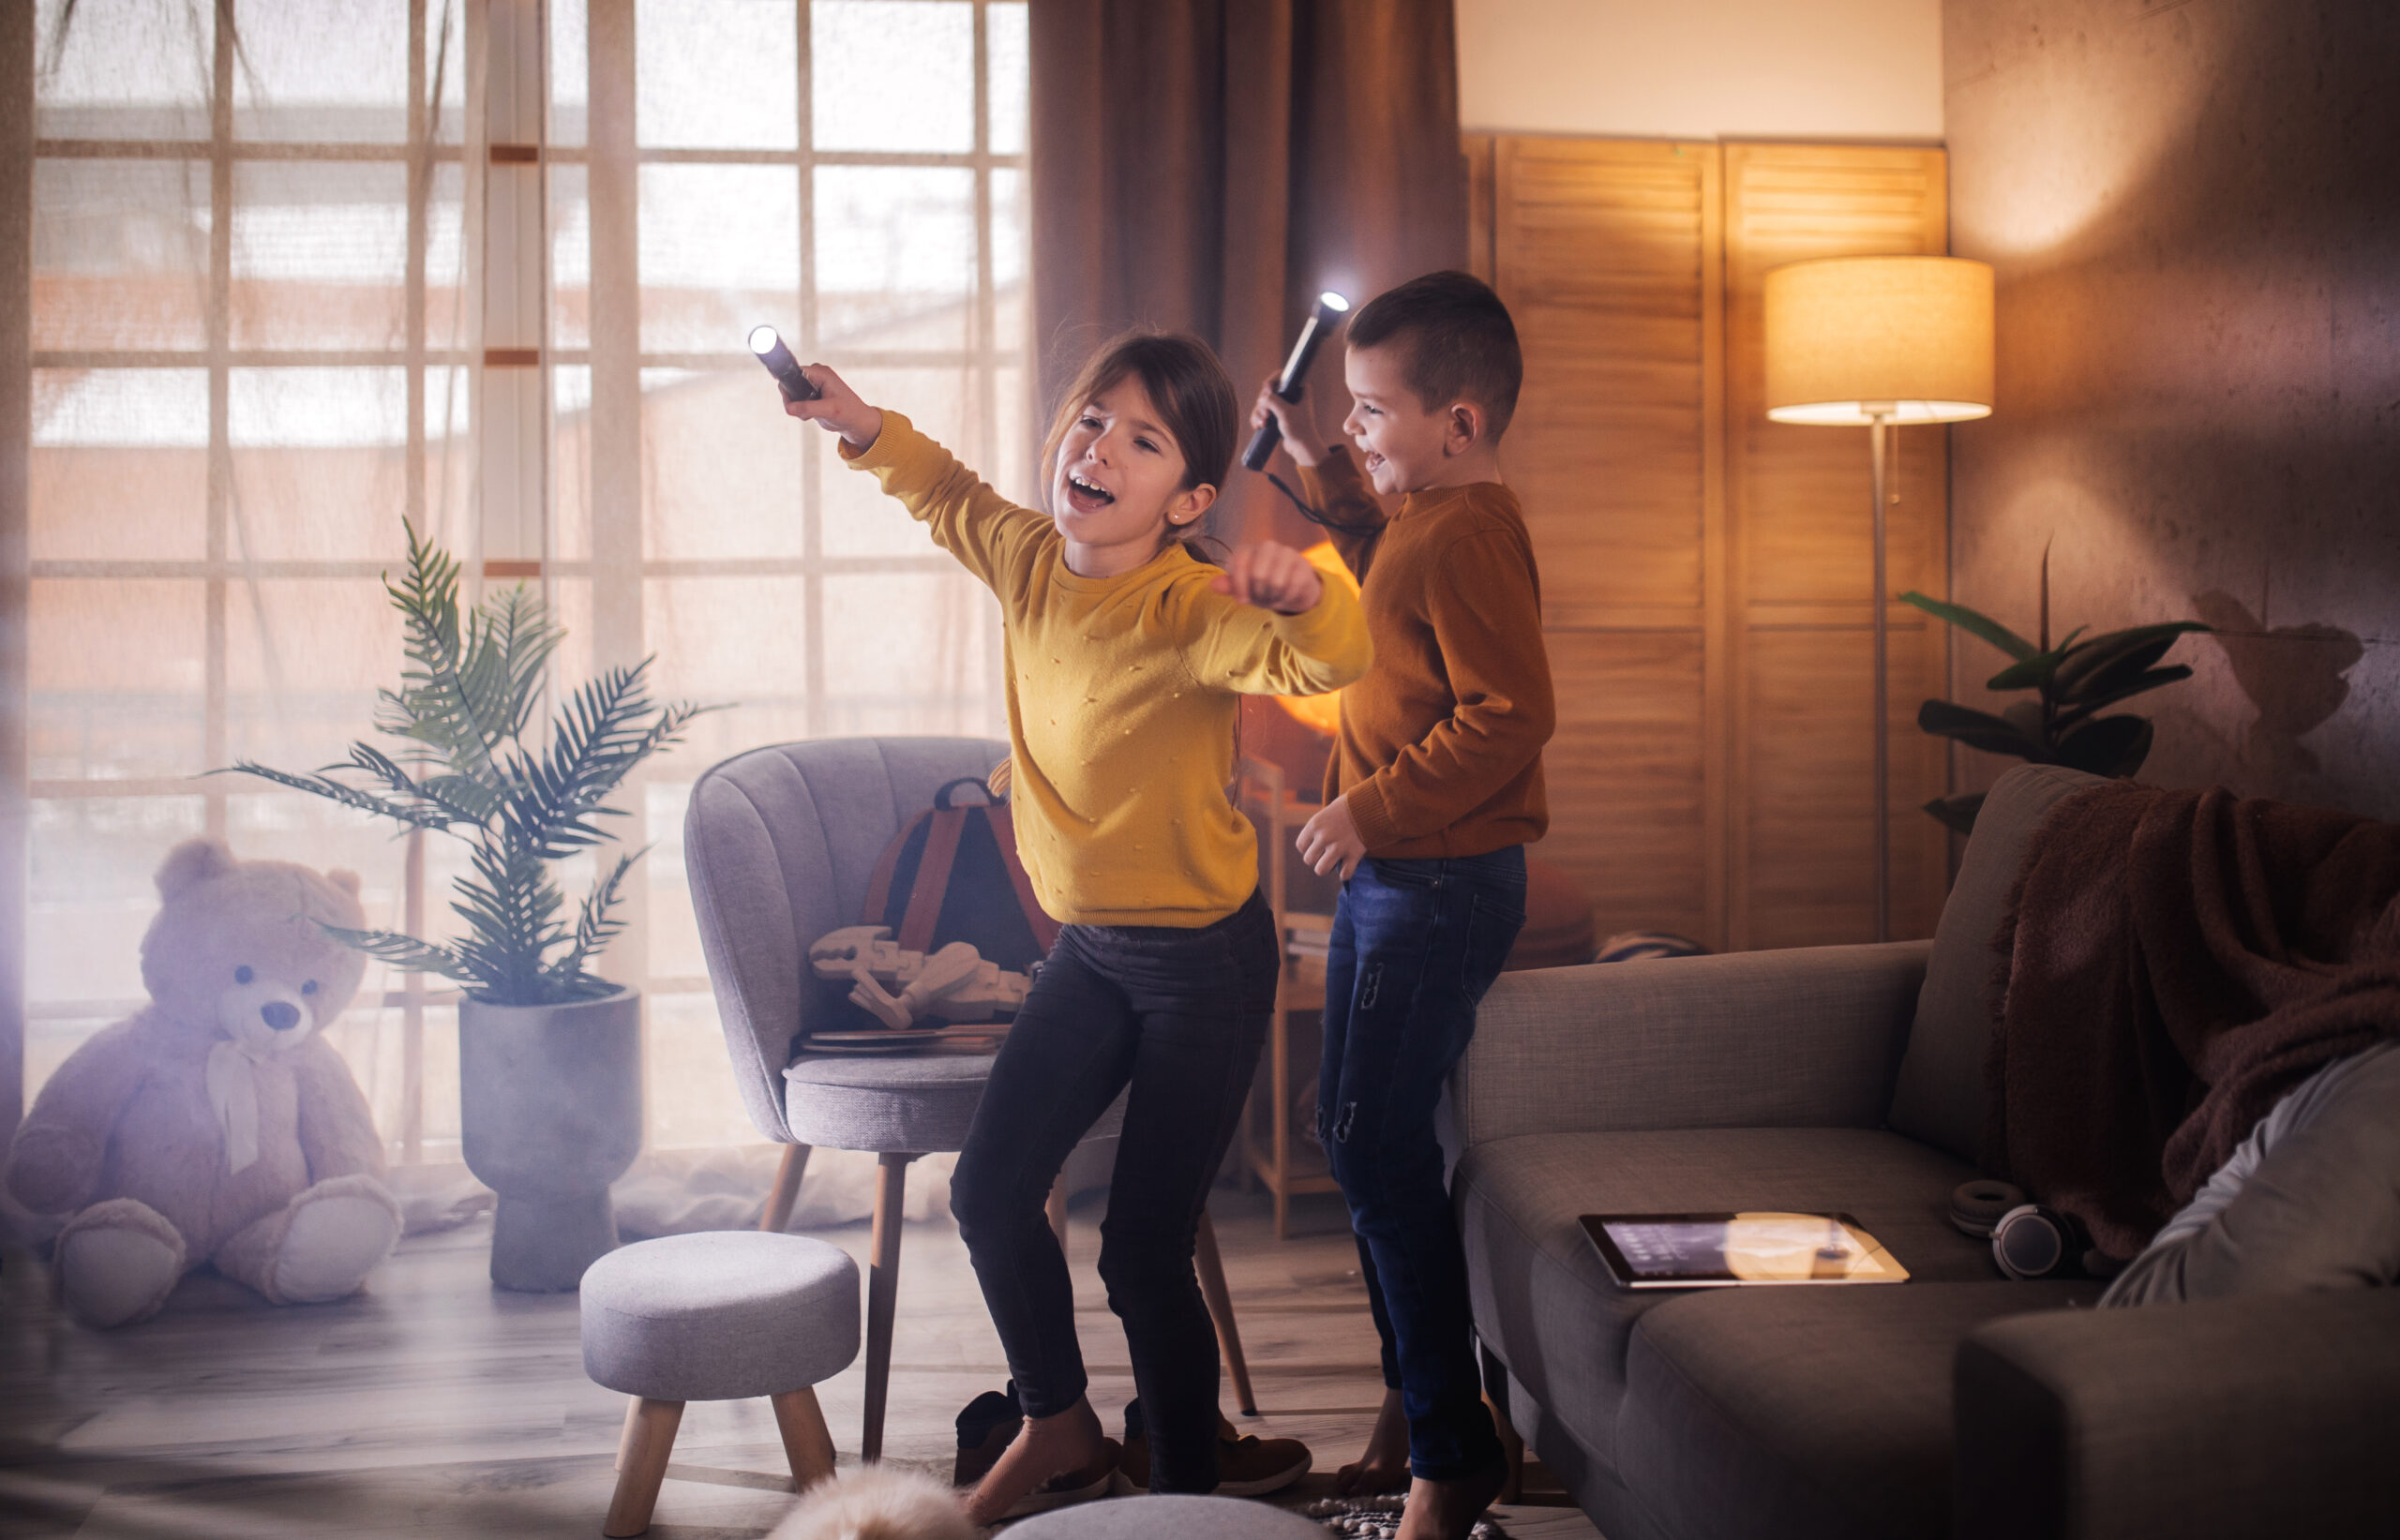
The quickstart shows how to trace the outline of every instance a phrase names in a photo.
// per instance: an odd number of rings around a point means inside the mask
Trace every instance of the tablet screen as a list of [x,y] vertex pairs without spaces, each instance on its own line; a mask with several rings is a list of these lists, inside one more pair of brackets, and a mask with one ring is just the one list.
[[1876,1240],[1847,1215],[1760,1211],[1718,1213],[1582,1216],[1580,1221],[1619,1285],[1633,1288],[1678,1288],[1759,1284],[1894,1282],[1906,1280],[1908,1274]]

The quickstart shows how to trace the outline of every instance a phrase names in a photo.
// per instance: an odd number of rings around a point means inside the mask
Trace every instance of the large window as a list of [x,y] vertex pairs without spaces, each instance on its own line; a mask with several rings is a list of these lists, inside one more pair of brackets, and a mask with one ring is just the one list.
[[[728,703],[634,791],[624,838],[653,847],[611,975],[647,990],[652,1140],[676,1144],[751,1137],[732,1089],[685,893],[678,836],[687,785],[707,764],[747,746],[822,734],[998,731],[998,612],[908,519],[787,417],[741,339],[762,320],[946,441],[1004,489],[1026,493],[1026,7],[998,0],[41,0],[36,152],[28,1096],[82,1037],[136,1008],[152,870],[176,838],[216,832],[242,854],[357,868],[374,923],[442,925],[456,852],[234,777],[193,778],[242,756],[310,768],[370,731],[375,689],[396,676],[399,637],[378,578],[398,560],[404,516],[466,557],[478,582],[539,584],[572,632],[560,677],[654,652],[662,694]],[[349,1058],[399,1159],[442,1159],[456,1144],[455,1012],[443,992],[379,969],[331,1039]]]

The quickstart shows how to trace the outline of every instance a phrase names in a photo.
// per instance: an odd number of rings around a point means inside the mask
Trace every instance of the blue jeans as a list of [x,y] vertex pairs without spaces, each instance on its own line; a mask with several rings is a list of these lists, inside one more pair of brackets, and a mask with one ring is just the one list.
[[1217,1486],[1219,1356],[1214,1329],[1193,1271],[1196,1232],[1208,1193],[1236,1129],[1270,1021],[1280,967],[1274,915],[1256,893],[1236,914],[1201,928],[1067,925],[1037,975],[997,1058],[952,1177],[952,1204],[1027,1415],[1050,1416],[1073,1407],[1088,1388],[1067,1266],[1044,1214],[1044,1201],[1067,1156],[1122,1089],[1131,1088],[1102,1232],[1099,1270],[1124,1330],[1150,1445],[1152,1490],[1205,1494]]
[[1513,846],[1476,857],[1362,861],[1341,890],[1329,944],[1318,1113],[1319,1132],[1350,1210],[1382,1350],[1386,1384],[1400,1391],[1408,1421],[1412,1473],[1427,1479],[1452,1479],[1488,1466],[1501,1452],[1481,1396],[1479,1366],[1473,1345],[1463,1254],[1448,1192],[1432,1118],[1444,1085],[1473,1034],[1478,1004],[1501,969],[1523,923],[1526,879],[1523,848]]

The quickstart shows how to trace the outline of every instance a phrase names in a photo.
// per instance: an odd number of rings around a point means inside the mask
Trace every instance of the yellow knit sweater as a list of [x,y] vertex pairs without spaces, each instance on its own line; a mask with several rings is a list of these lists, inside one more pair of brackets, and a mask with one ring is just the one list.
[[1217,570],[1173,543],[1142,567],[1113,577],[1081,577],[1067,568],[1064,542],[1048,516],[1009,502],[898,413],[886,411],[877,442],[844,458],[868,472],[1000,600],[1004,620],[1013,817],[1020,854],[1042,908],[1063,923],[1199,927],[1234,913],[1256,888],[1257,854],[1252,826],[1226,799],[1238,694],[1319,695],[1359,679],[1371,664],[1371,647],[1354,587],[1328,575],[1320,603],[1303,615],[1281,616],[1210,591]]

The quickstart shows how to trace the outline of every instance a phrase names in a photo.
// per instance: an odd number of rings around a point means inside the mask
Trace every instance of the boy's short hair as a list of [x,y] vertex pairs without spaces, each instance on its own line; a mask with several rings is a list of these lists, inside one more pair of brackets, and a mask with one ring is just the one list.
[[1499,440],[1510,422],[1522,381],[1522,358],[1515,328],[1506,306],[1489,286],[1468,273],[1448,270],[1419,276],[1375,297],[1351,317],[1346,334],[1349,347],[1380,347],[1398,341],[1404,351],[1404,379],[1428,411],[1437,411],[1455,400],[1467,399],[1486,408],[1490,439]]

